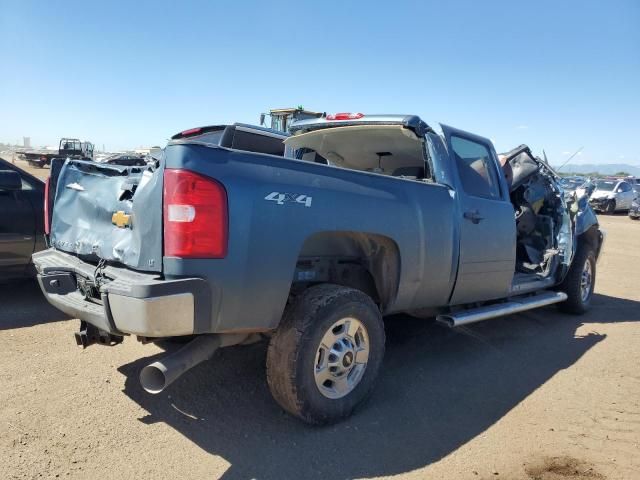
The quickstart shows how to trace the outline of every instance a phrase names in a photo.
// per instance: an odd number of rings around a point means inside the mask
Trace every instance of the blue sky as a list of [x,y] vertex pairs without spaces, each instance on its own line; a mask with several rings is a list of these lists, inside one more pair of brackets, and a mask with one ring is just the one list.
[[538,151],[544,148],[555,165],[583,145],[584,149],[574,163],[640,163],[640,91],[640,0],[586,1],[470,1],[432,2],[376,1],[215,2],[111,1],[107,2],[0,0],[0,137],[0,141],[14,141],[29,134],[34,144],[55,144],[60,136],[79,136],[111,150],[163,143],[175,132],[199,125],[242,121],[256,124],[260,113],[271,108],[301,105],[318,111],[359,111],[367,113],[417,113],[428,121],[446,123],[491,138],[500,152],[525,142]]

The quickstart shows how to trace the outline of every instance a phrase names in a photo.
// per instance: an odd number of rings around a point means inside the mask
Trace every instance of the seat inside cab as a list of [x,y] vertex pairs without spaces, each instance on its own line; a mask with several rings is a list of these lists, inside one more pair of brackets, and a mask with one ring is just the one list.
[[414,180],[424,180],[427,176],[423,140],[415,135],[413,131],[398,125],[359,125],[319,129],[287,138],[285,144],[295,159],[324,164],[353,170],[369,172]]

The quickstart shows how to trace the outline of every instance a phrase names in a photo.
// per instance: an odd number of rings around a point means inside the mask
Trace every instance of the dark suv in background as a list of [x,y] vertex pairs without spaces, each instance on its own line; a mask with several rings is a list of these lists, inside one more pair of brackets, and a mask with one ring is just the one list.
[[35,274],[31,262],[32,253],[45,249],[44,230],[44,205],[45,185],[42,181],[18,168],[5,160],[0,159],[0,281],[25,277]]

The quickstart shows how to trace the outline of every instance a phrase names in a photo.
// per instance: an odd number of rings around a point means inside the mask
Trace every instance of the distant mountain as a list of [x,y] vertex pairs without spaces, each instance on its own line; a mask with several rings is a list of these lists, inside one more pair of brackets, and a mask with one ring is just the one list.
[[640,177],[640,166],[627,164],[567,164],[559,172],[563,174],[578,174],[597,173],[603,175],[613,175],[619,172],[626,172],[633,176]]

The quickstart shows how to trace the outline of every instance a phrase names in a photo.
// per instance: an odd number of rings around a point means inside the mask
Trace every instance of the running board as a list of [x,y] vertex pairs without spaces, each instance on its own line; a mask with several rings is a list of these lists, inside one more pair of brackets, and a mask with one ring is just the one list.
[[537,295],[510,300],[504,303],[497,304],[470,309],[452,313],[438,315],[436,319],[447,324],[450,327],[455,327],[520,312],[545,306],[565,301],[568,296],[562,292],[545,292]]

